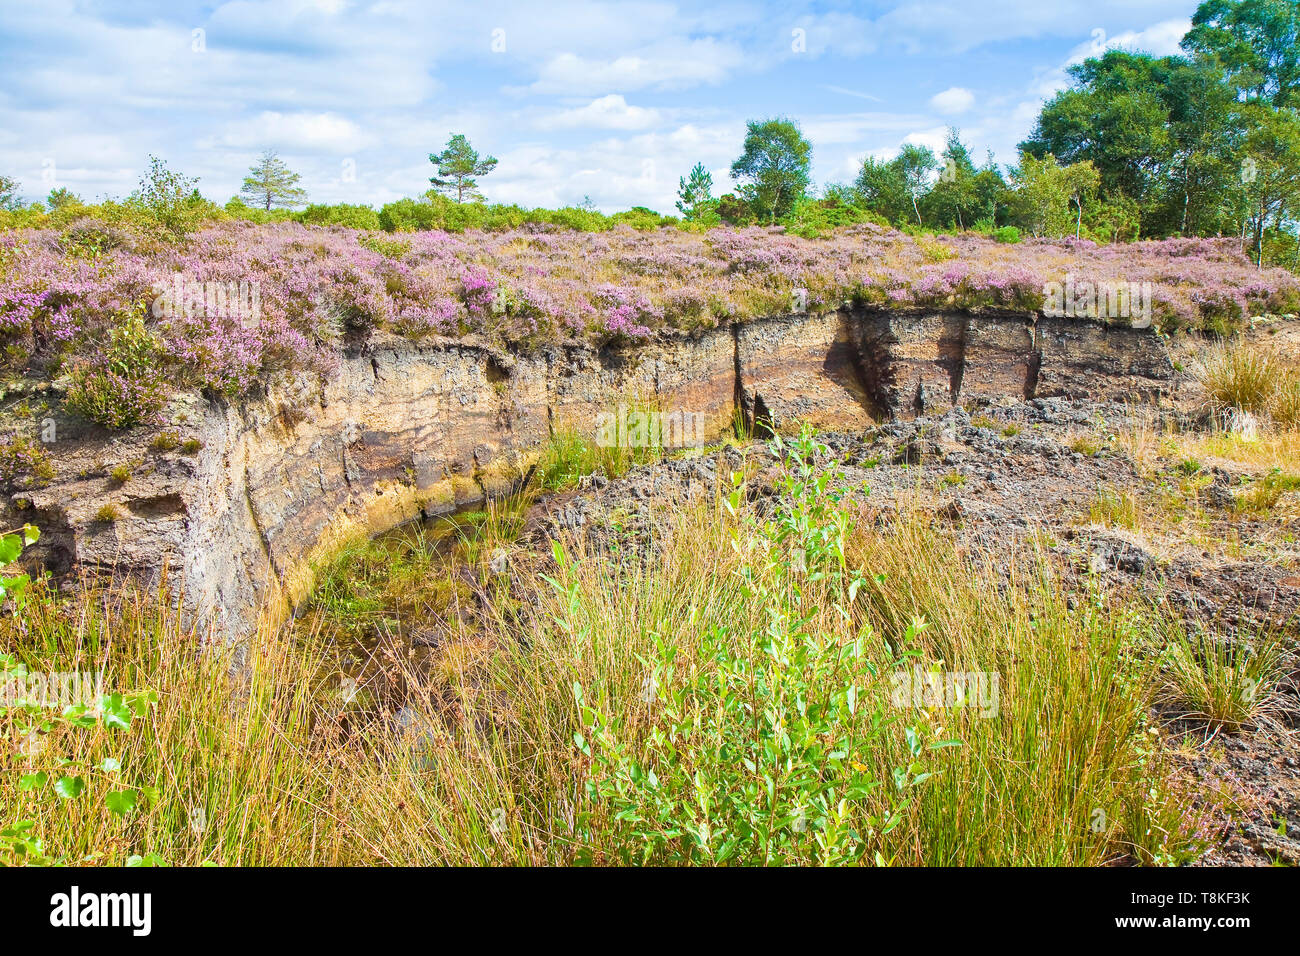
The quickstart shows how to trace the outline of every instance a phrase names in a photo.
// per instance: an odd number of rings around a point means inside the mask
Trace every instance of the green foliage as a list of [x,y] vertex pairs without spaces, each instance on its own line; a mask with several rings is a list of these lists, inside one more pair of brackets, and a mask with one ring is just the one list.
[[[57,713],[51,712],[42,701],[23,699],[13,702],[0,701],[0,718],[23,744],[30,760],[40,760],[46,767],[21,774],[17,789],[28,797],[54,804],[99,799],[110,814],[127,818],[138,806],[156,803],[158,790],[151,786],[122,786],[123,761],[111,756],[92,763],[81,763],[62,756],[45,742],[49,737],[92,733],[98,729],[119,733],[130,733],[134,721],[147,715],[159,700],[156,692],[148,690],[137,692],[101,694],[93,706],[85,702],[67,704]],[[48,866],[98,862],[110,853],[106,848],[72,860],[47,851],[44,841],[35,834],[35,820],[18,820],[0,830],[0,866]],[[22,683],[28,676],[27,668],[9,655],[0,655],[0,686]]]
[[994,230],[991,234],[992,238],[998,243],[1011,244],[1019,243],[1021,238],[1019,229],[1014,226],[1005,226]]
[[279,207],[294,207],[305,204],[307,192],[298,185],[301,178],[299,174],[290,170],[273,149],[266,149],[259,160],[251,167],[241,186],[241,194],[250,202],[266,211]]
[[198,194],[197,187],[198,180],[169,169],[163,159],[150,155],[148,170],[142,175],[137,189],[128,200],[128,204],[158,223],[174,235],[179,236],[194,230],[215,208]]
[[[30,524],[25,524],[17,531],[0,537],[0,601],[13,600],[17,605],[22,603],[27,586],[31,583],[28,574],[15,570],[13,566],[25,548],[39,540],[40,534],[39,529]],[[5,684],[3,672],[0,672],[0,688]],[[5,657],[0,657],[0,667],[4,666]],[[0,709],[4,703],[0,701]]]
[[45,204],[50,211],[55,212],[67,208],[77,206],[85,206],[81,198],[65,187],[56,187],[50,191],[46,199]]
[[713,201],[712,192],[713,181],[711,173],[701,163],[697,163],[690,172],[689,177],[682,177],[679,181],[678,199],[676,207],[686,221],[691,222],[699,220],[711,206]]
[[480,158],[480,154],[473,149],[464,134],[453,134],[448,141],[445,149],[440,153],[431,153],[428,160],[437,167],[437,175],[429,179],[435,190],[454,195],[457,203],[480,198],[477,187],[477,178],[488,174],[496,167],[498,160],[490,155]]
[[1051,154],[1040,160],[1025,152],[1013,178],[1017,187],[1011,198],[1011,210],[1018,223],[1036,237],[1061,237],[1073,234],[1078,237],[1081,231],[1083,205],[1095,194],[1099,180],[1096,170],[1088,160],[1062,167]]
[[21,202],[18,195],[19,184],[17,180],[0,174],[0,211],[15,211],[21,208]]
[[[925,752],[943,744],[928,743],[914,727],[898,728],[885,700],[866,690],[882,669],[899,663],[867,625],[846,645],[810,626],[808,602],[814,594],[828,597],[846,619],[868,574],[849,565],[844,550],[848,516],[836,506],[835,475],[814,469],[813,458],[824,453],[807,430],[788,445],[775,438],[772,449],[792,464],[783,486],[788,503],[775,519],[760,526],[750,520],[735,531],[734,547],[744,549],[751,534],[766,542],[738,572],[740,592],[769,610],[765,629],[736,631],[719,624],[707,630],[690,658],[680,660],[677,646],[658,638],[644,692],[650,708],[648,730],[588,702],[580,683],[573,687],[583,730],[574,734],[575,744],[593,762],[587,795],[605,811],[613,829],[614,851],[622,862],[644,864],[834,865],[861,862],[888,863],[886,838],[902,819],[914,789],[931,775],[924,768]],[[879,780],[858,757],[887,736],[900,733],[908,741],[908,759],[893,769],[892,780]],[[738,516],[745,492],[740,476],[726,506]],[[562,565],[569,559],[557,544],[554,557]],[[919,624],[904,639],[915,639]]]
[[141,317],[136,314],[109,331],[108,340],[92,359],[81,361],[74,365],[65,400],[68,409],[106,428],[115,430],[129,428],[150,420],[167,402],[168,390],[161,372],[162,347],[155,335],[146,328]]
[[810,173],[812,148],[795,122],[784,118],[748,122],[742,155],[731,166],[731,177],[742,184],[742,194],[760,218],[773,222],[787,214],[797,201],[804,196],[811,182]]
[[1192,19],[1192,27],[1181,42],[1182,49],[1220,64],[1233,87],[1253,99],[1264,100],[1276,107],[1300,106],[1300,4],[1295,0],[1207,0],[1200,4]]
[[816,238],[826,234],[839,227],[861,223],[872,223],[886,227],[890,224],[880,216],[854,204],[854,194],[848,190],[834,189],[821,199],[806,198],[799,200],[789,214],[781,219],[781,223],[795,234],[808,238]]
[[311,225],[334,226],[363,230],[377,230],[382,228],[378,213],[369,206],[341,203],[332,205],[312,204],[292,216],[296,221]]

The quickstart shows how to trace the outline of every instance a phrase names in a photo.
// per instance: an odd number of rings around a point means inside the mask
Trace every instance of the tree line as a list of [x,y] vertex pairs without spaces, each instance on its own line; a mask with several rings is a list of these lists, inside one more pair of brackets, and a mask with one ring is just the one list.
[[[484,204],[478,181],[495,170],[499,160],[479,153],[462,133],[452,134],[444,149],[428,156],[436,171],[422,200],[400,200],[382,207],[309,205],[299,177],[270,149],[254,165],[224,212],[261,221],[292,216],[302,221],[385,229],[509,227],[538,220],[585,230],[625,222],[644,229],[675,223],[685,228],[777,223],[808,237],[839,225],[870,221],[912,231],[976,230],[1010,242],[1025,234],[1037,237],[1073,237],[1106,243],[1167,236],[1235,236],[1257,261],[1300,267],[1300,0],[1205,0],[1197,10],[1176,57],[1113,49],[1069,68],[1071,85],[1045,103],[1013,166],[999,166],[990,152],[979,166],[956,129],[950,129],[939,155],[924,145],[906,144],[890,159],[867,157],[853,182],[814,186],[811,178],[812,146],[793,119],[780,117],[749,121],[741,154],[727,170],[734,188],[716,196],[713,173],[699,162],[679,182],[675,219],[642,207],[603,217],[590,202],[558,211]],[[159,192],[192,212],[203,203],[192,181],[171,172],[151,156],[151,168],[132,200],[155,204]],[[16,182],[0,176],[0,209],[19,209]],[[55,189],[45,200],[51,211],[81,203],[67,189]]]

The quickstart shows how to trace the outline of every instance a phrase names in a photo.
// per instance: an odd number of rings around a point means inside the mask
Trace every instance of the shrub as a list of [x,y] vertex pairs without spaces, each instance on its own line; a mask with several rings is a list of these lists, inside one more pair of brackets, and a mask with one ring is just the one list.
[[161,349],[157,340],[144,326],[142,320],[137,317],[110,331],[108,344],[92,358],[81,360],[74,365],[65,403],[70,410],[106,428],[115,430],[129,428],[151,420],[164,406],[168,397],[168,390],[160,367]]
[[[882,666],[897,664],[868,626],[844,643],[809,625],[816,595],[851,620],[853,600],[868,578],[864,570],[847,568],[843,548],[846,517],[834,504],[839,491],[814,474],[813,458],[826,452],[806,431],[788,447],[792,469],[783,482],[788,504],[773,522],[744,521],[735,536],[735,547],[752,557],[738,572],[740,587],[728,596],[739,604],[735,629],[718,623],[703,632],[699,645],[680,659],[678,646],[659,638],[643,695],[650,706],[648,729],[588,704],[580,686],[574,687],[582,719],[592,736],[574,735],[580,750],[593,761],[588,793],[607,813],[617,855],[627,863],[777,865],[885,862],[882,839],[897,825],[915,787],[931,775],[922,770],[927,741],[914,727],[903,728],[884,697],[869,693]],[[851,755],[872,750],[892,735],[906,736],[909,754],[885,782]],[[727,505],[732,514],[739,515],[745,491],[739,482]],[[752,609],[765,608],[765,627],[745,626]],[[557,546],[556,557],[562,565],[567,558]]]
[[1020,230],[1014,226],[1005,226],[994,230],[992,233],[992,237],[995,242],[1006,244],[1018,244],[1021,240]]
[[342,203],[334,205],[313,204],[292,215],[295,220],[307,224],[326,226],[342,226],[348,228],[363,230],[379,230],[381,226],[379,214],[369,206]]
[[0,485],[9,490],[42,487],[55,478],[55,471],[43,447],[26,434],[17,434],[0,441]]

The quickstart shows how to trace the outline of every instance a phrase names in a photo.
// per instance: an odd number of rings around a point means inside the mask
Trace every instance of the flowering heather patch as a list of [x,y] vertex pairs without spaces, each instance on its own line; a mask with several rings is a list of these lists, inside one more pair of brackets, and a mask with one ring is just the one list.
[[[789,311],[796,300],[817,311],[849,302],[895,308],[1042,309],[1044,290],[1051,282],[1152,283],[1154,320],[1161,326],[1225,327],[1251,314],[1300,310],[1300,283],[1283,269],[1255,270],[1233,240],[1178,239],[1109,246],[1074,240],[1028,240],[1011,246],[971,233],[920,239],[868,225],[849,227],[815,240],[764,228],[689,233],[669,228],[648,232],[622,227],[603,233],[559,231],[538,227],[491,233],[418,232],[393,235],[288,222],[262,226],[233,220],[145,253],[124,244],[90,248],[69,231],[17,230],[0,233],[0,341],[8,367],[56,373],[62,367],[89,369],[112,330],[143,316],[161,344],[159,362],[175,385],[194,385],[233,398],[253,387],[262,374],[281,368],[332,369],[341,337],[381,327],[409,337],[478,335],[527,347],[549,341],[637,342],[666,329],[694,330]],[[262,297],[256,323],[220,316],[155,315],[149,307],[181,274],[186,283],[256,283]]]

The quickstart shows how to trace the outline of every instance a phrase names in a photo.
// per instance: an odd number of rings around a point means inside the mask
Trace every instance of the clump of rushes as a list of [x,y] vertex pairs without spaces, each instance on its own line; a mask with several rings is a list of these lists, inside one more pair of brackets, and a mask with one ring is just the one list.
[[95,515],[95,519],[98,523],[107,524],[111,524],[117,521],[121,517],[121,513],[118,507],[112,503],[106,503],[99,508]]
[[1182,717],[1207,723],[1209,729],[1234,732],[1250,722],[1264,718],[1277,711],[1278,701],[1273,692],[1284,673],[1285,652],[1281,639],[1275,634],[1262,637],[1253,644],[1243,641],[1231,643],[1206,631],[1190,634],[1180,628],[1170,632],[1161,660],[1164,666],[1159,694],[1161,700]]
[[1234,408],[1257,413],[1267,411],[1276,392],[1278,380],[1275,360],[1270,353],[1260,348],[1230,341],[1222,341],[1208,347],[1203,353],[1195,374],[1207,393],[1211,406],[1216,409]]
[[110,475],[111,479],[117,484],[121,485],[129,481],[132,476],[132,471],[130,466],[126,464],[120,464],[111,468]]

